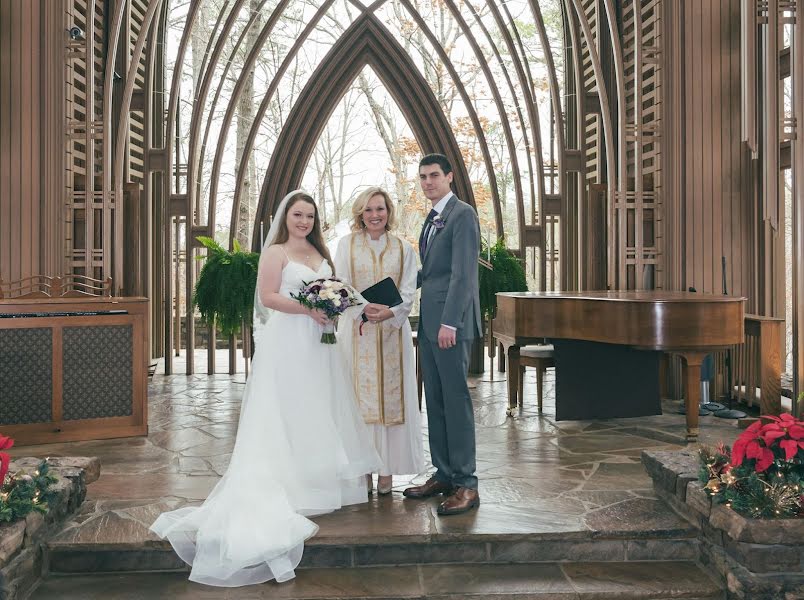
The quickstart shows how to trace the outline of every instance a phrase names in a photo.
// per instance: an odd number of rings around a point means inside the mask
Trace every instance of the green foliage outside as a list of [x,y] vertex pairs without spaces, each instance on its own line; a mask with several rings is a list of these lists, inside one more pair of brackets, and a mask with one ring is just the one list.
[[243,322],[250,323],[252,318],[254,294],[256,285],[259,253],[244,252],[237,240],[234,240],[232,252],[228,251],[212,238],[200,236],[197,238],[209,251],[194,291],[193,304],[198,307],[203,320],[211,326],[216,325],[223,336],[228,336],[238,333]]
[[483,243],[481,255],[483,259],[488,259],[494,270],[490,270],[479,264],[480,307],[484,317],[493,317],[497,307],[496,292],[517,292],[528,291],[525,271],[520,260],[505,247],[504,239],[500,239],[490,248]]

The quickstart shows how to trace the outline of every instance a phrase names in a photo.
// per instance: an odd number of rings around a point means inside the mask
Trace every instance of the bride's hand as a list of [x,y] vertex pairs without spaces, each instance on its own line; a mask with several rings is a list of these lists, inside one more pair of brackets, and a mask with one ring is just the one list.
[[310,309],[309,315],[314,321],[320,325],[324,325],[329,320],[325,312],[319,309]]

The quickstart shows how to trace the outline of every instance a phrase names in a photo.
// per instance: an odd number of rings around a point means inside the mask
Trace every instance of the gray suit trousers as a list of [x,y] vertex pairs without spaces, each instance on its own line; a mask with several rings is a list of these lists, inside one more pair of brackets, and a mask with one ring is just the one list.
[[476,469],[474,416],[472,402],[466,380],[472,341],[458,339],[456,345],[446,350],[439,349],[437,340],[430,340],[419,331],[419,349],[428,420],[431,457],[436,470],[435,476],[437,480],[459,487],[477,489],[478,481],[474,474]]

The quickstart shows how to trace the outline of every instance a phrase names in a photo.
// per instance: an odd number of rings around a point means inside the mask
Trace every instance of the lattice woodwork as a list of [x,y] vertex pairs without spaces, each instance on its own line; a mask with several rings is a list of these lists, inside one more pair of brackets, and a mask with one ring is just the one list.
[[615,217],[618,233],[625,230],[625,239],[617,238],[616,252],[625,254],[624,261],[618,261],[617,287],[621,289],[651,289],[663,287],[660,256],[661,252],[662,208],[661,185],[661,126],[662,122],[661,47],[661,18],[662,0],[629,0],[623,4],[623,39],[627,121],[625,135],[627,163],[627,185],[625,198],[619,198],[615,205]]
[[[90,0],[76,0],[65,4],[65,29],[75,26],[83,32],[83,36],[73,40],[68,38],[65,56],[65,100],[66,104],[65,143],[66,148],[65,233],[66,271],[101,279],[108,274],[103,273],[103,247],[101,240],[103,213],[111,208],[104,206],[101,188],[102,145],[103,125],[101,117],[102,113],[104,49],[103,45],[104,3]],[[94,13],[91,19],[87,12],[94,3]]]
[[[146,141],[145,136],[145,114],[144,109],[147,104],[143,101],[138,104],[132,102],[128,132],[128,149],[126,157],[126,166],[128,173],[127,182],[142,182],[144,178],[145,166]],[[132,0],[130,7],[130,13],[128,39],[129,44],[127,60],[127,64],[130,59],[130,55],[142,30],[142,26],[148,2],[147,0]],[[134,89],[134,97],[144,96],[146,89],[146,67],[147,55],[143,53],[136,70]]]
[[111,278],[102,281],[79,275],[68,275],[61,277],[56,277],[36,275],[14,281],[5,282],[0,278],[0,299],[19,298],[46,298],[100,296],[111,296]]
[[[591,58],[587,42],[582,44],[580,49],[582,62],[583,102],[586,107],[584,121],[582,138],[585,157],[585,185],[603,183],[604,179],[605,165],[603,161],[604,147],[602,122],[599,103],[597,99],[598,90]],[[600,0],[584,0],[583,9],[595,39],[595,46],[600,52],[600,27],[601,19],[605,19],[605,15],[600,4]]]
[[[128,142],[121,176],[127,181],[140,183],[144,180],[146,151],[145,126],[146,54],[141,57],[135,75],[134,94],[144,101],[132,103],[128,128],[122,132],[115,131],[119,104],[108,97],[104,79],[107,56],[111,61],[114,53],[106,46],[108,37],[103,30],[112,14],[104,14],[106,3],[100,0],[73,0],[65,5],[65,29],[76,25],[83,32],[83,36],[66,42],[65,87],[66,116],[65,131],[66,150],[65,231],[66,271],[102,280],[113,275],[112,255],[120,229],[118,222],[122,217],[122,211],[116,215],[115,194],[112,189],[106,202],[103,195],[103,174],[104,156],[113,153],[113,147],[105,148],[103,142],[104,129],[103,120],[104,100],[113,103],[112,135],[126,135]],[[121,49],[115,62],[114,91],[121,89],[133,49],[141,32],[148,0],[132,0],[125,3]],[[90,21],[88,14],[94,4],[94,18]]]
[[[527,246],[540,246],[539,287],[555,289],[580,281],[578,262],[586,257],[564,257],[578,246],[579,209],[590,186],[606,185],[608,209],[601,230],[606,232],[609,267],[607,284],[614,288],[661,287],[661,146],[658,134],[661,123],[660,14],[663,0],[564,0],[571,34],[565,42],[568,55],[579,55],[580,103],[543,126],[555,127],[572,113],[578,119],[561,130],[574,140],[558,139],[562,171],[558,190],[553,178],[531,216],[529,236],[520,231],[520,251]],[[144,39],[144,29],[158,0],[97,1],[94,14],[98,32],[110,19],[101,8],[122,14],[119,43],[112,49],[102,48],[103,36],[94,34],[91,65],[81,55],[79,42],[69,59],[70,91],[68,101],[74,111],[69,182],[71,235],[68,247],[72,271],[102,278],[120,272],[123,260],[114,252],[122,232],[123,211],[115,210],[116,196],[127,184],[139,184],[150,201],[148,169],[165,169],[164,192],[170,203],[161,226],[167,255],[182,253],[187,259],[195,253],[186,246],[194,236],[213,227],[220,160],[214,162],[208,204],[202,207],[197,192],[199,166],[190,161],[204,160],[199,156],[181,157],[174,136],[189,124],[180,124],[176,101],[182,87],[178,79],[170,86],[165,145],[158,168],[148,164],[148,53],[135,57],[135,46]],[[165,305],[191,313],[186,304],[195,280],[195,268],[176,278],[180,265],[174,265],[166,275]],[[220,61],[232,59],[216,52],[214,41],[230,21],[218,18],[201,71],[214,70]],[[272,189],[262,195],[273,202],[299,173],[270,168]],[[111,90],[104,90],[104,58],[110,52],[118,78],[111,112],[109,106]],[[199,5],[191,3],[176,65],[183,64]],[[84,27],[91,0],[73,0],[69,18]],[[211,116],[203,111],[189,123],[190,137],[196,145]],[[446,3],[470,44],[477,42],[455,2]],[[192,314],[188,314],[188,373],[193,371]],[[609,20],[613,5],[619,8],[618,36],[611,40]],[[92,123],[105,112],[111,114],[110,131],[104,132]],[[253,135],[262,117],[257,113],[244,154],[252,152]],[[270,36],[267,19],[259,25],[260,45]],[[166,341],[174,334],[171,321],[178,321],[178,312],[165,322]],[[537,165],[551,164],[555,157],[540,150]],[[305,36],[300,35],[285,61],[301,50]],[[97,74],[90,86],[81,79],[90,70]],[[503,81],[490,81],[495,98]],[[126,89],[123,107],[119,106],[119,86]],[[106,181],[99,181],[98,167],[105,165]],[[327,10],[325,2],[306,29]],[[513,173],[522,167],[512,151]],[[488,71],[486,57],[479,57],[479,67]],[[242,188],[239,181],[235,191],[235,208]],[[449,70],[452,66],[446,54],[440,57]],[[431,147],[443,147],[443,141],[432,139]],[[426,128],[419,127],[422,140],[429,137]],[[128,117],[121,132],[118,116]],[[391,69],[376,64],[382,74]],[[403,111],[415,114],[403,101]],[[95,98],[87,106],[86,94]],[[627,49],[619,64],[621,48]],[[426,22],[416,22],[425,31]]]

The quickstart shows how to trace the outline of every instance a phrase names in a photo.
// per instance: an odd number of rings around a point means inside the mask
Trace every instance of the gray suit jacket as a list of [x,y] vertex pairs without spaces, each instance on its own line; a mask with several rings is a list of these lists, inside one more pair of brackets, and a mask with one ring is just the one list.
[[445,227],[435,230],[427,246],[420,273],[421,292],[419,332],[432,341],[436,341],[441,324],[457,328],[456,338],[461,341],[481,337],[481,322],[479,297],[478,260],[480,249],[480,234],[478,218],[473,208],[453,195],[440,215]]

